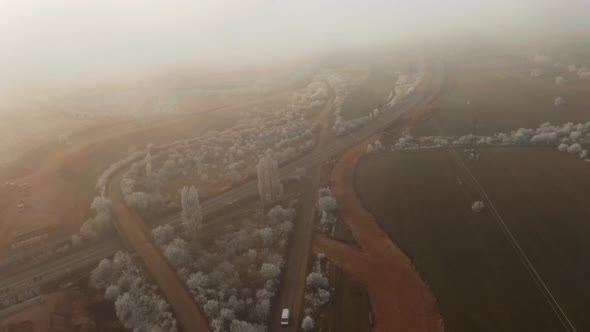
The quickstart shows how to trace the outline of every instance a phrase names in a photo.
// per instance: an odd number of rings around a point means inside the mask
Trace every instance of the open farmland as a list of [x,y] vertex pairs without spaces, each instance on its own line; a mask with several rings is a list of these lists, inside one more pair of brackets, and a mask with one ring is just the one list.
[[[530,71],[538,66],[519,59],[472,60],[467,63],[449,63],[447,67],[450,76],[446,93],[433,105],[437,110],[434,116],[445,133],[452,135],[463,135],[471,133],[473,120],[478,119],[478,133],[489,134],[501,131],[505,132],[523,127],[535,127],[547,121],[556,124],[568,122],[584,122],[590,120],[590,81],[578,79],[575,74],[551,66],[543,67],[543,74],[539,77],[531,77]],[[412,133],[419,136],[438,134],[437,129],[427,122],[417,126]],[[554,100],[558,97],[562,97],[567,101],[567,106],[555,107]],[[554,78],[559,75],[566,79],[565,85],[557,85]]]
[[[481,198],[446,149],[415,152],[372,154],[365,156],[358,165],[355,182],[364,203],[391,237],[412,260],[422,276],[432,286],[442,314],[446,331],[560,331],[564,328],[506,240],[490,213],[477,214],[471,211],[470,205]],[[590,288],[586,282],[590,276],[590,270],[586,263],[590,257],[590,228],[589,217],[590,167],[576,157],[560,154],[555,149],[527,148],[490,148],[481,151],[481,160],[466,163],[486,191],[500,214],[550,290],[578,331],[590,330],[590,321],[587,314],[587,304],[590,299]]]

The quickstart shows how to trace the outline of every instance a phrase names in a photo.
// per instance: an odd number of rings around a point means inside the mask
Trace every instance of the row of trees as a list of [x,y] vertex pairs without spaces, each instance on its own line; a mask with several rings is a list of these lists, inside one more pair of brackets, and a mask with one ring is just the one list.
[[577,155],[584,160],[588,154],[581,144],[590,140],[590,122],[575,124],[571,122],[559,125],[553,125],[548,122],[541,124],[537,129],[522,128],[506,133],[497,133],[490,136],[484,136],[480,135],[476,136],[468,135],[458,137],[438,136],[429,136],[416,138],[408,135],[399,138],[398,142],[394,145],[393,150],[410,150],[436,148],[451,146],[469,146],[474,142],[478,145],[532,145],[555,146],[561,151]]
[[[573,63],[569,63],[561,61],[557,61],[552,63],[553,67],[563,70],[563,72],[575,75],[580,79],[586,80],[590,79],[590,68],[584,65],[577,65]],[[549,66],[552,61],[551,57],[544,55],[540,55],[536,54],[538,55],[533,56],[532,61],[534,64],[539,65]],[[533,76],[533,71],[531,71],[531,76],[537,77],[543,74],[542,68],[536,68],[532,69],[538,71],[538,75]]]
[[[331,295],[329,281],[323,270],[327,270],[329,262],[325,258],[324,254],[318,254],[314,263],[312,270],[306,277],[306,285],[304,297],[305,308],[304,312],[305,316],[302,322],[302,329],[307,332],[314,330],[315,326],[315,322],[319,313],[319,309],[329,303]],[[327,267],[325,269],[321,268],[323,264]]]
[[156,291],[156,287],[148,282],[143,271],[133,260],[129,253],[120,251],[113,256],[112,260],[108,259],[101,260],[98,265],[90,274],[90,285],[97,290],[103,290],[106,299],[114,301],[116,314],[126,328],[136,331],[177,331],[177,324],[168,304]]
[[318,210],[320,214],[320,228],[323,233],[334,232],[337,220],[336,211],[338,206],[335,198],[334,198],[330,188],[326,187],[327,188],[320,188],[318,192]]
[[89,219],[81,225],[79,234],[74,234],[72,237],[72,244],[76,246],[81,244],[85,241],[93,241],[98,239],[103,235],[112,230],[113,226],[113,218],[110,199],[102,195],[94,198],[91,207],[96,213],[94,217]]
[[396,107],[399,103],[410,95],[414,92],[416,87],[422,82],[424,74],[422,71],[418,71],[415,75],[410,76],[406,75],[399,75],[394,85],[394,87],[387,99],[386,104],[389,109]]
[[218,184],[235,184],[255,175],[259,169],[258,164],[269,155],[279,164],[313,148],[318,125],[307,123],[304,111],[325,103],[328,94],[325,82],[313,82],[296,95],[292,103],[286,107],[274,112],[269,111],[261,112],[256,109],[241,113],[237,124],[221,132],[212,131],[193,139],[178,141],[165,145],[144,149],[145,157],[142,161],[136,158],[120,184],[129,204],[141,210],[152,209],[145,214],[171,205],[170,198],[162,193],[162,186],[173,177],[194,174],[203,182],[214,182]]
[[373,153],[380,152],[384,150],[384,147],[380,140],[378,140],[373,143],[369,143],[367,146],[366,152],[369,153]]
[[297,110],[302,111],[310,111],[319,109],[327,100],[329,95],[329,90],[328,86],[320,75],[312,80],[305,88],[298,91],[293,94],[292,101],[290,107]]
[[200,237],[180,237],[172,226],[166,225],[155,228],[152,232],[154,242],[158,245],[169,262],[176,268],[179,275],[186,283],[199,305],[201,305],[214,331],[265,331],[269,316],[271,302],[278,290],[280,274],[284,265],[284,254],[295,216],[295,210],[275,205],[265,217],[235,221],[240,225],[238,230],[229,225],[225,233],[212,239],[204,239]]
[[94,201],[91,208],[97,210],[97,215],[84,223],[79,233],[72,237],[73,243],[78,244],[86,240],[95,240],[111,229],[112,216],[109,209],[102,208],[108,200],[104,197],[107,181],[115,172],[131,165],[120,184],[127,203],[138,210],[144,217],[157,215],[166,209],[178,206],[162,190],[165,183],[174,176],[196,173],[201,181],[209,182],[214,181],[234,184],[256,174],[259,157],[266,155],[260,151],[271,151],[277,162],[285,161],[311,149],[315,144],[315,135],[318,127],[307,122],[304,111],[318,107],[325,102],[328,96],[328,88],[325,82],[315,79],[307,86],[294,94],[291,104],[284,108],[274,112],[259,112],[255,110],[241,113],[238,124],[220,133],[213,131],[189,140],[181,140],[158,146],[149,143],[143,150],[131,149],[129,155],[111,164],[97,179],[96,187],[100,194]]

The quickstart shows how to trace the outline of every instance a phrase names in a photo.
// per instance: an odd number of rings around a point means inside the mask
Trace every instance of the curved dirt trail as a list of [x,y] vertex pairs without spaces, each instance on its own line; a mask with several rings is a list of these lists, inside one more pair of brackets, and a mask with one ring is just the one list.
[[141,259],[149,275],[159,287],[162,294],[173,309],[178,323],[185,332],[201,331],[203,332],[210,331],[208,322],[203,312],[193,299],[189,290],[178,276],[174,268],[170,265],[161,252],[152,241],[150,233],[143,220],[135,210],[126,205],[117,180],[109,188],[109,196],[112,202],[112,207],[116,221],[115,225],[120,235],[129,245],[133,247]]
[[358,159],[365,153],[367,144],[376,140],[378,136],[374,136],[348,150],[337,162],[331,174],[332,191],[338,202],[343,221],[348,225],[357,243],[361,246],[362,250],[319,235],[314,241],[314,251],[324,253],[337,265],[346,271],[368,290],[374,319],[373,331],[407,331],[420,332],[425,331],[440,332],[444,330],[434,296],[429,288],[420,277],[409,259],[390,239],[388,235],[382,230],[357,196],[353,184],[355,168]]

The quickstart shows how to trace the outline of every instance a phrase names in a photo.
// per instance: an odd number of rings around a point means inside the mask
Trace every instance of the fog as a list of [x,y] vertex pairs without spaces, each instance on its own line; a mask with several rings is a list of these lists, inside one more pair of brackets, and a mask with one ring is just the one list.
[[341,0],[201,0],[195,1],[173,0],[160,1],[108,0],[1,0],[0,5],[0,39],[3,45],[0,60],[0,91],[28,84],[50,84],[137,76],[154,71],[185,66],[204,67],[285,62],[335,51],[407,44],[426,45],[430,43],[491,42],[533,43],[568,39],[575,40],[589,31],[590,2],[582,0],[553,1],[549,0],[438,0],[390,1],[368,0],[363,1]]

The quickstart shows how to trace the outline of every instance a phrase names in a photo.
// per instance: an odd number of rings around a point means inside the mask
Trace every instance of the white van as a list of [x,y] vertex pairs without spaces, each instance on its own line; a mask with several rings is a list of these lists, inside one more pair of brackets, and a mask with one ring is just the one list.
[[281,321],[281,326],[288,326],[289,324],[289,309],[285,308],[282,310]]

